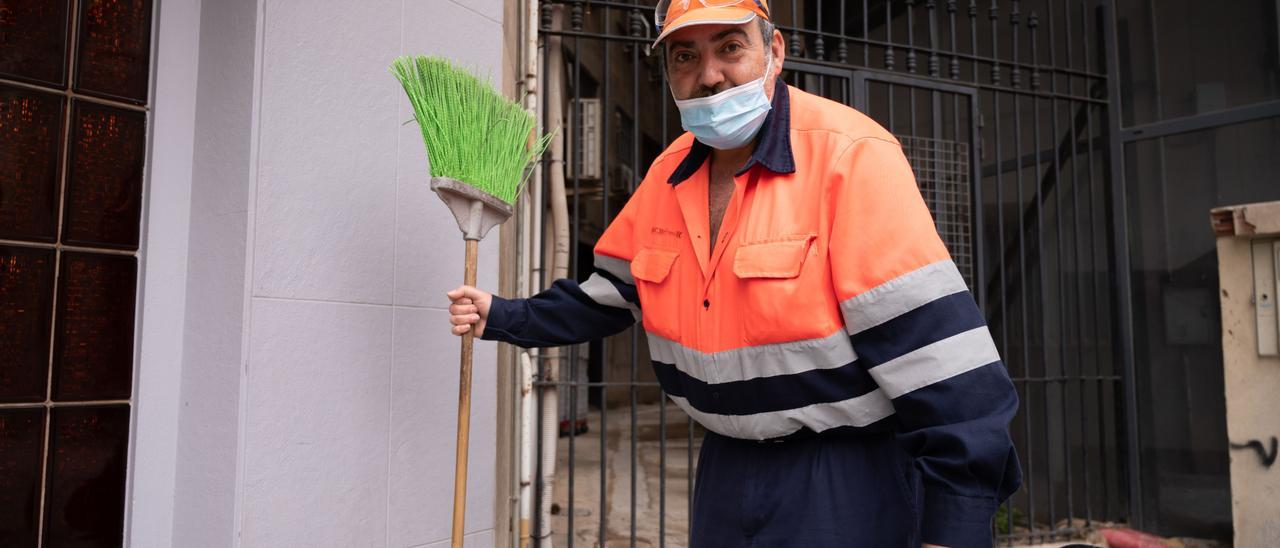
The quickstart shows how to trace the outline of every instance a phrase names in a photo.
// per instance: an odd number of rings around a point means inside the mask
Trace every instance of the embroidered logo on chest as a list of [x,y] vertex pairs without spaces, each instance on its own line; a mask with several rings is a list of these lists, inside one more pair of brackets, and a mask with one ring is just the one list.
[[650,230],[652,234],[660,236],[669,237],[679,238],[683,235],[682,231],[667,229],[658,227],[654,227]]

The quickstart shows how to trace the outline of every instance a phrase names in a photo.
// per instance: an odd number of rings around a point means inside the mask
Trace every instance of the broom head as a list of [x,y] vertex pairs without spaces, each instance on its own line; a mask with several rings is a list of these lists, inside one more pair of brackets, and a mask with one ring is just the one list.
[[504,97],[490,85],[446,59],[420,55],[397,58],[390,69],[408,95],[426,147],[432,177],[450,178],[479,189],[510,205],[514,204],[530,174],[530,166],[546,149],[551,136],[531,140],[536,121],[520,104]]
[[431,187],[450,206],[466,239],[481,239],[488,230],[507,219],[531,172],[531,166],[548,146],[550,134],[534,140],[535,118],[517,103],[502,96],[488,83],[443,58],[426,56],[403,56],[395,59],[390,70],[400,82],[411,103],[426,146],[432,180]]

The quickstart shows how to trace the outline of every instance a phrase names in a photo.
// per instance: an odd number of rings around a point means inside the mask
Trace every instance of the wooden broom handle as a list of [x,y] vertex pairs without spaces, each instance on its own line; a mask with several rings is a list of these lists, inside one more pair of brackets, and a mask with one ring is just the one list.
[[[458,407],[458,414],[452,531],[452,548],[459,548],[463,546],[469,431],[471,380],[474,337],[475,325],[461,337],[461,362]],[[465,240],[466,247],[464,285],[475,287],[477,280],[478,240]]]

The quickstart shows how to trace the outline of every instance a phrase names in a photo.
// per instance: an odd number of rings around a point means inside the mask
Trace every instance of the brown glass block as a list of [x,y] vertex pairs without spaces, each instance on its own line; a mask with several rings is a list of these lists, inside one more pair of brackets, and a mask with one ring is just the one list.
[[69,22],[69,0],[6,0],[0,13],[0,53],[0,76],[62,88],[65,84],[66,62],[66,47]]
[[81,0],[79,16],[79,39],[75,91],[141,104],[146,103],[148,87],[152,2],[148,0]]
[[6,86],[0,86],[0,137],[0,182],[0,238],[53,242],[56,238],[57,210],[61,144],[65,117],[64,113],[65,97]]
[[72,252],[63,252],[58,278],[52,395],[54,401],[75,401],[113,399],[127,399],[131,395],[136,283],[136,259],[130,256]]
[[44,545],[63,547],[118,547],[122,545],[125,496],[125,483],[130,412],[128,406],[54,407],[50,428]]
[[69,165],[62,241],[69,244],[137,249],[139,239],[144,155],[145,151],[145,113],[75,100],[73,107]]
[[48,375],[48,351],[53,302],[54,266],[54,250],[6,246],[0,246],[0,402],[44,402]]
[[40,492],[45,408],[0,409],[0,547],[36,547],[38,540]]

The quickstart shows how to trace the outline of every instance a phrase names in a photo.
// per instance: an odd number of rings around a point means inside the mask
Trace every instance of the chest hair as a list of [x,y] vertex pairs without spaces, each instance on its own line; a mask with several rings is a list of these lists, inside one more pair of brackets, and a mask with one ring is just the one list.
[[709,192],[710,250],[714,251],[724,214],[734,192],[735,184],[732,171],[725,169],[716,169],[713,165],[709,185]]

